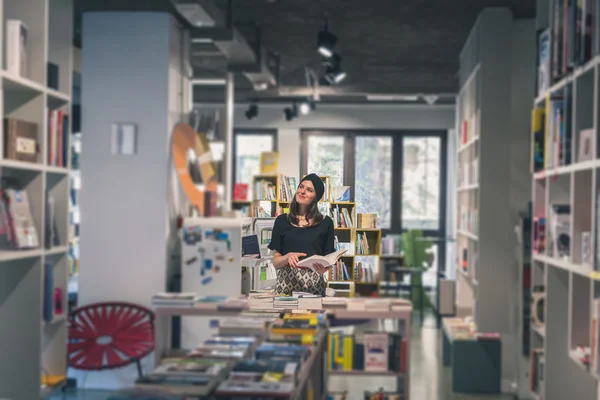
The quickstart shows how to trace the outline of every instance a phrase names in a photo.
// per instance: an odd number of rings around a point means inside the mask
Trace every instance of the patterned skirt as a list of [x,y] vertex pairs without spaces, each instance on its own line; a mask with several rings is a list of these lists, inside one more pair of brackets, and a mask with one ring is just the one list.
[[298,291],[305,292],[325,297],[326,284],[323,277],[317,273],[305,268],[294,268],[287,266],[277,270],[277,278],[276,293],[291,296],[293,291]]

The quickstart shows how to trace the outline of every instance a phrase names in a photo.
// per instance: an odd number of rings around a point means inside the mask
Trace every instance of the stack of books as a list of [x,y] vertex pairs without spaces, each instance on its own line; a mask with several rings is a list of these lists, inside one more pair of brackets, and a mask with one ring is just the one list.
[[322,298],[322,304],[323,308],[345,309],[347,308],[348,302],[346,298],[338,297],[324,297],[326,298]]
[[248,306],[248,301],[245,297],[241,296],[237,297],[233,296],[225,296],[212,295],[208,296],[202,296],[196,297],[195,302],[195,308],[210,310],[245,310]]
[[275,295],[271,293],[250,293],[248,297],[248,305],[250,310],[261,310],[272,309]]
[[274,298],[273,303],[273,309],[282,310],[288,310],[297,309],[298,307],[298,299],[294,297],[280,296]]
[[297,308],[303,310],[318,310],[322,309],[322,297],[317,295],[312,294],[303,292],[293,292],[293,297],[298,298],[298,304]]
[[160,292],[152,296],[151,302],[153,307],[158,308],[185,307],[193,308],[196,300],[196,293],[176,293]]

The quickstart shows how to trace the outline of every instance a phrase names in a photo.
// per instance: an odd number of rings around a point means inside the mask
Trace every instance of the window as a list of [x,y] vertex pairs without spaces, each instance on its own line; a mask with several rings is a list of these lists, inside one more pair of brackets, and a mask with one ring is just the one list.
[[307,169],[304,173],[315,173],[320,176],[330,176],[330,185],[343,186],[344,162],[344,136],[332,136],[316,135],[314,136],[308,136],[308,140]]
[[392,147],[393,141],[391,136],[355,136],[355,166],[354,171],[355,181],[354,196],[357,206],[357,213],[376,213],[379,217],[379,224],[382,229],[391,229],[392,179]]
[[410,229],[435,230],[439,229],[440,213],[441,178],[440,174],[441,158],[441,138],[432,136],[414,137],[403,137],[403,145],[402,214],[403,228]]
[[303,130],[302,135],[302,154],[301,173],[313,172],[331,177],[331,185],[346,185],[351,187],[351,197],[357,204],[357,213],[376,213],[379,217],[379,224],[384,234],[397,233],[409,229],[421,229],[431,236],[440,236],[445,230],[445,196],[446,180],[444,175],[446,159],[446,131],[373,131]]
[[268,151],[274,151],[276,147],[275,133],[271,132],[254,132],[236,131],[234,135],[234,183],[249,183],[248,198],[251,199],[253,195],[252,190],[252,182],[253,176],[260,173],[260,153]]

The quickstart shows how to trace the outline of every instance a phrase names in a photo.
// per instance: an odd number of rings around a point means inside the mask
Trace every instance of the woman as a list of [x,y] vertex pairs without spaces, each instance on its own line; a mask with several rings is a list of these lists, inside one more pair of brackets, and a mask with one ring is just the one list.
[[325,189],[322,181],[316,174],[312,173],[303,178],[300,182],[290,206],[289,213],[280,215],[275,220],[271,241],[268,247],[274,251],[273,264],[277,272],[277,280],[276,293],[291,295],[295,290],[325,296],[326,285],[323,276],[327,266],[319,264],[314,265],[317,273],[305,268],[298,268],[298,263],[302,258],[317,255],[326,255],[335,251],[334,242],[334,227],[332,219],[328,216],[324,217],[318,210],[318,201],[322,198]]

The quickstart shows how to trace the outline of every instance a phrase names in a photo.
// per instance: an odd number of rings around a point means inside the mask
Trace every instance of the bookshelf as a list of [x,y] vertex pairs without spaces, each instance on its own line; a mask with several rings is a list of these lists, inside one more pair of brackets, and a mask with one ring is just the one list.
[[[528,388],[532,397],[539,398],[550,394],[578,398],[596,398],[597,381],[600,377],[598,366],[598,304],[600,296],[599,269],[600,262],[598,222],[600,198],[599,189],[598,128],[600,75],[600,30],[598,26],[599,0],[588,0],[574,4],[571,12],[565,15],[564,0],[539,0],[536,24],[537,32],[534,37],[538,45],[538,60],[536,67],[538,82],[531,113],[531,151],[532,230],[532,250],[530,278],[532,292],[529,363],[534,372],[543,366],[545,370],[545,380],[534,378]],[[586,30],[576,29],[584,17]]]
[[[382,236],[381,229],[357,227],[359,215],[356,210],[356,203],[349,201],[338,202],[334,201],[329,176],[320,176],[325,186],[325,194],[319,202],[320,211],[325,215],[329,215],[334,220],[335,234],[338,240],[349,251],[340,260],[346,265],[348,272],[347,277],[330,272],[326,276],[329,282],[335,282],[354,281],[359,287],[356,292],[363,295],[369,295],[380,290],[379,263]],[[291,203],[297,184],[296,179],[282,174],[260,174],[254,176],[252,181],[254,197],[251,212],[254,217],[274,217],[285,212]],[[365,264],[365,271],[371,271],[362,278],[357,277],[355,265],[359,263]],[[352,226],[343,226],[336,214],[345,214],[352,222]],[[360,253],[357,245],[362,239],[365,244],[362,248],[368,248],[368,253]]]
[[535,63],[535,43],[529,39],[534,32],[534,21],[530,19],[514,19],[510,10],[503,8],[486,8],[480,13],[460,53],[459,86],[456,115],[457,127],[455,141],[457,150],[456,203],[456,316],[472,319],[476,330],[482,333],[498,333],[502,341],[502,392],[510,392],[517,377],[516,361],[518,329],[515,322],[514,311],[518,306],[518,265],[516,259],[518,244],[515,228],[519,222],[519,212],[525,209],[530,199],[530,183],[528,179],[528,133],[530,125],[530,113],[520,109],[529,107],[524,92],[533,94],[534,74],[529,70]]
[[[66,373],[67,301],[69,210],[69,145],[70,120],[61,118],[59,114],[69,116],[71,112],[72,48],[73,29],[71,23],[64,23],[73,13],[72,0],[19,0],[0,3],[0,8],[3,22],[0,37],[2,43],[0,81],[3,116],[16,122],[0,125],[4,140],[0,141],[0,172],[3,190],[16,189],[16,200],[28,199],[31,218],[37,237],[38,244],[19,251],[6,245],[0,253],[0,319],[4,328],[0,330],[0,375],[4,377],[0,392],[0,398],[41,398],[49,388],[42,390],[40,383],[47,377],[54,383],[61,382]],[[9,54],[14,46],[18,49],[19,40],[9,33],[9,20],[21,21],[27,28],[26,57],[25,69],[13,69]],[[15,159],[16,148],[7,141],[8,137],[20,137],[21,150],[35,149],[24,159]],[[51,279],[50,313],[44,313],[46,278]],[[50,133],[50,124],[56,122],[55,129]],[[11,206],[10,213],[21,212]],[[64,129],[57,130],[60,121]],[[55,229],[47,232],[52,225]],[[62,308],[62,314],[56,312]]]

